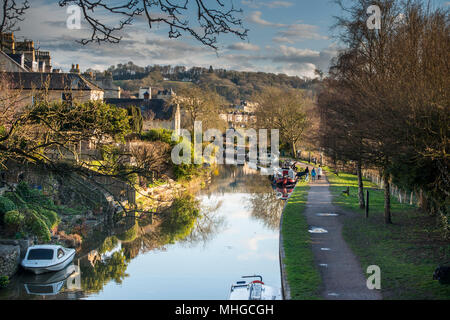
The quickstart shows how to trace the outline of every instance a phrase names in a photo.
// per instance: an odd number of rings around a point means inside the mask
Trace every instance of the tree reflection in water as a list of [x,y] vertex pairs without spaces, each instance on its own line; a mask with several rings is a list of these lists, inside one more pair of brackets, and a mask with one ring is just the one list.
[[255,193],[251,195],[249,208],[251,211],[252,217],[259,219],[263,222],[265,226],[272,230],[277,230],[279,227],[282,210],[285,202],[277,199],[274,193]]
[[268,175],[262,175],[256,170],[251,169],[246,165],[242,166],[222,166],[213,177],[213,182],[207,191],[202,192],[209,196],[215,193],[223,194],[230,193],[251,193],[249,203],[245,208],[251,211],[252,217],[262,220],[264,225],[273,230],[278,230],[282,210],[284,202],[277,199],[275,194],[270,188],[270,181]]
[[132,259],[139,254],[154,250],[159,250],[164,251],[168,244],[178,243],[184,246],[194,246],[201,242],[204,245],[209,241],[217,234],[226,227],[224,217],[220,216],[218,211],[222,204],[221,200],[212,205],[203,205],[191,195],[185,195],[176,201],[173,206],[167,210],[160,216],[153,219],[153,224],[139,220],[139,235],[134,241],[126,242],[122,242],[122,247],[127,258]]
[[197,220],[193,230],[182,242],[184,244],[188,244],[192,246],[196,245],[201,242],[205,246],[207,242],[212,240],[220,231],[226,228],[226,221],[224,216],[220,216],[219,210],[223,203],[222,201],[218,201],[213,205],[201,205],[201,216]]
[[129,261],[125,256],[123,250],[114,252],[109,258],[97,261],[93,267],[89,264],[85,265],[85,264],[80,265],[81,272],[82,276],[81,281],[81,285],[83,290],[90,293],[95,293],[101,291],[108,282],[113,281],[118,284],[121,284],[123,279],[129,275],[126,272]]

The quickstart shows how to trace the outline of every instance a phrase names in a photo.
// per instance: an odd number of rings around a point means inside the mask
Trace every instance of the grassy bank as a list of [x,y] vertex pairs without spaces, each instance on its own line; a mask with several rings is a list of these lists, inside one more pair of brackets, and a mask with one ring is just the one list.
[[[383,299],[450,299],[450,285],[442,285],[432,278],[434,270],[440,263],[450,262],[450,242],[442,240],[435,219],[421,212],[416,208],[407,204],[400,204],[396,199],[391,198],[393,225],[384,224],[384,203],[383,190],[378,189],[376,185],[368,181],[363,182],[370,190],[370,209],[369,218],[366,219],[363,210],[359,209],[357,193],[357,179],[355,175],[340,173],[338,177],[332,173],[328,172],[328,178],[331,185],[330,189],[333,195],[335,204],[358,214],[351,216],[349,215],[343,218],[344,227],[343,234],[345,239],[359,259],[364,270],[370,265],[378,265],[381,269],[381,282]],[[350,190],[350,196],[346,196],[341,193],[348,186]]]
[[287,280],[291,293],[291,299],[295,300],[314,299],[320,299],[320,294],[319,290],[321,283],[321,277],[314,263],[313,254],[311,248],[311,241],[305,216],[302,214],[305,208],[309,186],[305,183],[299,183],[293,192],[283,212],[282,234],[283,238],[283,245],[285,253],[285,257],[284,261]]

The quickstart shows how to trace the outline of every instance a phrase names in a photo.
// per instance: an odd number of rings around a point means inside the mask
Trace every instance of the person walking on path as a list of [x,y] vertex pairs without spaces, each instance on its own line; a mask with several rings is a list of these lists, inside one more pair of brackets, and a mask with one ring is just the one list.
[[320,164],[317,170],[317,174],[318,180],[320,180],[322,175],[322,169]]
[[316,172],[314,167],[311,172],[312,181],[315,182],[316,176]]
[[305,171],[304,171],[306,175],[305,180],[305,181],[309,181],[309,167],[306,167]]

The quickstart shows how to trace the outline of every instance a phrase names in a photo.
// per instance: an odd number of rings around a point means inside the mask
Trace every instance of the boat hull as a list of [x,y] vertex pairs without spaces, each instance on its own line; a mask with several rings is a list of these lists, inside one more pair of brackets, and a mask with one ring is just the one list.
[[75,255],[75,250],[73,251],[67,259],[57,264],[50,265],[44,266],[38,266],[34,267],[27,264],[22,263],[22,267],[26,270],[34,273],[35,274],[41,274],[49,272],[54,272],[59,271],[63,269],[69,265],[73,260]]

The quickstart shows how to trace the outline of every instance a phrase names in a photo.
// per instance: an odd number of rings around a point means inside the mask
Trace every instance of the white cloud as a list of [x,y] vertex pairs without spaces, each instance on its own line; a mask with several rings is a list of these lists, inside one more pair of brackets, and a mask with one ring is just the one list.
[[292,43],[296,41],[309,40],[327,40],[329,37],[320,35],[318,30],[318,26],[306,24],[293,24],[289,25],[287,29],[279,31],[276,36],[273,40],[277,42],[281,42],[281,40],[288,40],[287,43]]
[[275,23],[265,20],[261,18],[262,14],[262,12],[260,11],[253,11],[248,17],[248,19],[249,21],[260,25],[274,27],[286,27],[286,25],[284,24]]
[[287,8],[293,6],[294,4],[290,2],[284,1],[273,1],[266,4],[266,6],[270,8],[274,8],[281,7]]
[[251,51],[256,51],[260,50],[260,47],[256,45],[248,43],[242,42],[237,42],[239,43],[235,43],[228,46],[227,48],[232,50]]
[[249,0],[242,0],[242,4],[252,8],[259,8],[263,7],[272,8],[286,8],[290,7],[294,5],[292,2],[284,1],[276,1],[264,2],[253,0],[247,1]]
[[287,37],[275,37],[271,40],[274,42],[281,43],[286,43],[291,44],[295,43],[295,41]]

